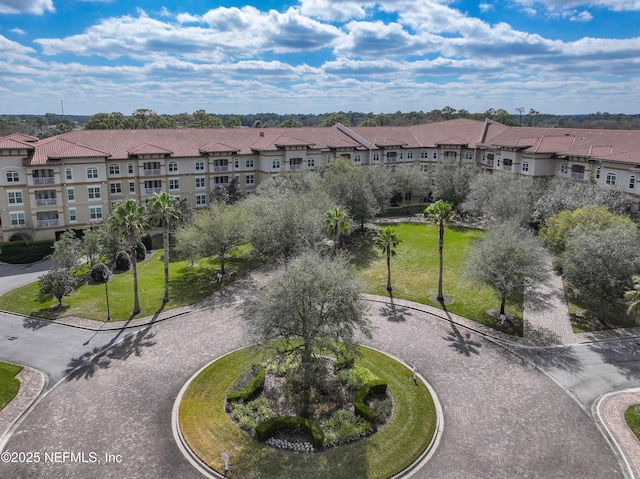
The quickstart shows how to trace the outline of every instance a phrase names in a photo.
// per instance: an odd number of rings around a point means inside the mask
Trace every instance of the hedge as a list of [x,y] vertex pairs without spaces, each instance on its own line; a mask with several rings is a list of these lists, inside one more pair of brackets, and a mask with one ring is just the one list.
[[290,430],[300,427],[306,431],[311,435],[315,447],[321,447],[324,441],[324,433],[320,427],[315,422],[308,419],[291,416],[279,416],[267,420],[259,424],[255,429],[256,437],[260,440],[268,440],[277,430]]
[[256,375],[253,379],[247,386],[244,390],[230,393],[226,396],[228,401],[237,400],[241,400],[245,402],[249,401],[261,394],[264,387],[266,371],[264,367],[260,367]]
[[20,241],[7,242],[0,245],[0,261],[12,264],[24,264],[36,262],[42,259],[53,252],[53,240],[43,240],[41,241],[32,241],[28,242]]
[[365,400],[372,394],[382,394],[386,392],[387,387],[387,383],[380,380],[368,382],[357,391],[354,398],[354,405],[355,413],[368,421],[372,424],[376,424],[378,417],[377,412],[365,404]]
[[333,364],[334,372],[337,372],[344,369],[349,369],[353,367],[354,363],[354,357],[352,356],[343,356],[343,357],[336,359]]

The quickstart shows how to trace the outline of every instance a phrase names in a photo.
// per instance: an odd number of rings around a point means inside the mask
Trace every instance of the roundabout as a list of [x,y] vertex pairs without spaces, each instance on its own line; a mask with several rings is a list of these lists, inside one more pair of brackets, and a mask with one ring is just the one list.
[[242,478],[322,478],[330,476],[337,479],[360,478],[384,479],[390,477],[402,477],[423,465],[436,448],[442,427],[442,413],[435,391],[419,376],[412,381],[413,371],[409,366],[374,349],[362,347],[360,356],[356,361],[387,381],[389,391],[394,399],[393,413],[387,422],[371,435],[351,443],[308,454],[302,454],[275,449],[248,436],[224,413],[224,401],[227,393],[244,370],[250,367],[254,359],[245,349],[238,350],[217,359],[197,372],[183,387],[174,405],[172,424],[174,436],[183,451],[196,467],[212,477],[224,477],[223,453],[231,458],[227,477]]

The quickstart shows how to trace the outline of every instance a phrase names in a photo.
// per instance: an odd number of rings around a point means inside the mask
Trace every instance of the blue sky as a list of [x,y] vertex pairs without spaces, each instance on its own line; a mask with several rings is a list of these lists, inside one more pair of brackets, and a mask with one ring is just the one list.
[[341,110],[369,112],[428,111],[446,106],[476,112],[499,107],[513,113],[520,107],[556,114],[601,112],[640,113],[640,0],[294,0],[290,1],[118,0],[0,0],[0,114],[61,112],[62,102],[66,114],[90,114],[119,111],[127,115],[142,107],[169,114],[205,109],[212,113],[321,113]]

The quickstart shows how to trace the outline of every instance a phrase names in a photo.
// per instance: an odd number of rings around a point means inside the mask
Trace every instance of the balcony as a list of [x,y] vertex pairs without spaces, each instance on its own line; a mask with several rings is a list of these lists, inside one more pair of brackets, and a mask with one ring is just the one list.
[[144,169],[143,172],[144,176],[158,176],[161,174],[161,170],[159,168],[155,169],[156,168],[152,169]]
[[40,220],[37,220],[37,226],[40,228],[58,226],[59,224],[59,220],[57,219],[44,219]]
[[577,180],[584,180],[585,178],[585,173],[577,172],[571,172],[571,178]]
[[163,192],[161,187],[152,187],[150,188],[145,188],[145,193],[148,195],[150,195]]
[[292,171],[297,171],[302,169],[302,165],[300,164],[292,164],[289,166],[289,170]]
[[221,165],[219,166],[214,166],[213,169],[214,172],[227,172],[228,170],[228,165]]
[[57,198],[36,198],[36,206],[52,206],[57,205]]
[[503,165],[501,169],[504,171],[511,171],[513,170],[513,166],[511,165]]
[[51,176],[51,177],[33,177],[34,185],[38,185],[53,184],[55,183],[55,177]]

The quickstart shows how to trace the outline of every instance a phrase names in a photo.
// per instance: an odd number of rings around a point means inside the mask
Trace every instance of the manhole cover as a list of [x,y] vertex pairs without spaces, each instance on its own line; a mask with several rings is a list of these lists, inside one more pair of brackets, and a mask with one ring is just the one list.
[[12,336],[7,336],[6,339],[8,341],[14,341],[18,339],[18,337]]

